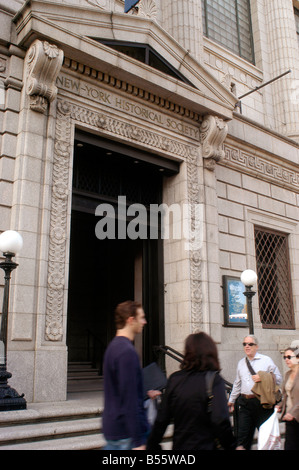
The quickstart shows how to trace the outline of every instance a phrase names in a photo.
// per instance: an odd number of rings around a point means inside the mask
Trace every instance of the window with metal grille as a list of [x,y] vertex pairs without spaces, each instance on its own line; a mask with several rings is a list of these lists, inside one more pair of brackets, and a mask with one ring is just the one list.
[[218,43],[250,62],[254,63],[254,57],[252,31],[251,20],[250,4],[249,0],[202,0],[203,31],[205,36]]
[[288,235],[256,227],[255,230],[255,242],[258,280],[259,306],[261,322],[264,328],[294,329],[294,318],[290,270],[288,240]]

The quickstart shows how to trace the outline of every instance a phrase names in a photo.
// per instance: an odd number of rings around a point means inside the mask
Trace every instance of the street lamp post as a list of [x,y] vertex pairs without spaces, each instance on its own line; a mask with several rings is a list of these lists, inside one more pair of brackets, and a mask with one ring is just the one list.
[[249,327],[249,334],[254,334],[253,316],[252,307],[252,299],[256,292],[251,290],[253,286],[257,281],[257,274],[252,270],[248,269],[243,272],[241,276],[241,281],[245,286],[245,290],[244,295],[246,296],[247,302],[247,312]]
[[9,230],[0,234],[0,251],[4,253],[5,260],[0,263],[0,268],[4,270],[4,276],[5,282],[4,289],[2,314],[0,336],[0,411],[23,410],[27,408],[26,401],[23,394],[20,396],[17,391],[8,385],[8,380],[12,377],[11,373],[7,371],[7,336],[8,318],[9,296],[11,273],[19,265],[11,260],[21,249],[23,245],[23,241],[21,235],[14,231]]

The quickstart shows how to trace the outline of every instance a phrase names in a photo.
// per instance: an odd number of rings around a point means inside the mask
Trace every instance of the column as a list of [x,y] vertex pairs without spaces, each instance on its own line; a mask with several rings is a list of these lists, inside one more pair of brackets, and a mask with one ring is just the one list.
[[267,18],[268,34],[268,43],[270,51],[270,66],[273,78],[290,69],[293,72],[275,82],[272,85],[274,105],[277,122],[278,131],[289,137],[299,141],[299,121],[298,117],[299,109],[299,98],[298,94],[299,84],[299,51],[295,26],[293,4],[292,0],[273,0],[265,3],[265,9]]
[[201,0],[182,0],[178,1],[170,0],[163,0],[162,4],[163,18],[163,26],[176,40],[182,46],[198,61],[203,61],[202,21]]

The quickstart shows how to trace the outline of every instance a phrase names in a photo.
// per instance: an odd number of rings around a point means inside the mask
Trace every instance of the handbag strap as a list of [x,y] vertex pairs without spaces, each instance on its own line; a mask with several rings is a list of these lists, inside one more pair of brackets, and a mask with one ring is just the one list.
[[214,380],[217,373],[217,371],[208,371],[206,374],[205,378],[206,388],[206,394],[208,399],[208,403],[207,410],[209,414],[211,412],[212,400],[214,396],[212,391],[213,387]]
[[256,373],[250,363],[248,357],[246,357],[246,363],[249,370],[251,374],[252,375],[256,375]]

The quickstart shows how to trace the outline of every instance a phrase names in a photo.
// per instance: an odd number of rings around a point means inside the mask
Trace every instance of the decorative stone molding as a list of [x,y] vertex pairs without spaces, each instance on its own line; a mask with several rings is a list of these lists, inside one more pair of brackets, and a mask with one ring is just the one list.
[[202,265],[201,242],[198,236],[199,221],[201,225],[200,215],[197,210],[200,206],[201,199],[200,195],[201,191],[199,181],[199,173],[200,147],[198,146],[195,151],[191,153],[189,152],[186,159],[187,177],[188,202],[189,210],[190,237],[188,242],[189,246],[190,272],[191,314],[191,326],[192,334],[201,331],[203,323],[203,307],[202,302],[203,298],[202,293]]
[[51,207],[49,252],[48,268],[47,303],[46,311],[45,340],[56,342],[63,340],[63,324],[65,281],[66,249],[68,219],[69,175],[72,150],[72,139],[70,112],[70,107],[64,103],[58,102],[56,128],[53,168],[52,192]]
[[86,67],[82,64],[72,59],[66,57],[64,60],[63,69],[74,71],[84,77],[91,77],[96,81],[110,87],[121,91],[129,96],[133,96],[147,103],[153,103],[159,107],[183,117],[193,120],[197,124],[202,122],[202,116],[184,107],[150,92],[136,86],[133,86],[129,83],[118,79],[108,74],[89,67]]
[[4,58],[0,57],[0,73],[2,73],[6,72],[7,66],[7,60]]
[[70,110],[71,118],[76,121],[95,127],[107,136],[111,136],[116,137],[124,142],[127,142],[133,145],[137,143],[142,145],[146,149],[164,152],[167,157],[171,156],[178,157],[185,160],[190,155],[197,155],[198,147],[182,143],[181,141],[168,137],[164,135],[124,121],[111,116],[108,114],[94,112],[77,105],[72,105]]
[[27,54],[26,61],[27,70],[26,71],[27,79],[26,92],[30,97],[30,108],[35,111],[42,113],[46,112],[49,103],[53,101],[57,94],[57,88],[55,84],[58,75],[62,66],[63,60],[63,51],[59,49],[56,45],[50,44],[46,41],[36,40],[31,46]]
[[81,2],[84,3],[84,2],[91,5],[92,6],[100,8],[104,10],[112,11],[115,10],[115,0],[85,0]]
[[203,156],[206,168],[212,170],[215,168],[215,163],[224,158],[225,154],[222,146],[227,135],[228,131],[228,127],[225,121],[220,118],[216,116],[209,115],[204,118],[200,128],[201,134],[201,141],[203,148]]
[[138,16],[149,18],[155,20],[157,19],[158,10],[157,9],[156,1],[154,0],[142,0],[138,5]]
[[[45,341],[58,342],[63,340],[63,324],[66,289],[65,285],[67,260],[67,242],[69,234],[68,208],[71,189],[69,185],[72,180],[70,173],[72,166],[71,161],[73,153],[73,129],[77,123],[83,123],[87,127],[99,131],[105,136],[133,144],[137,143],[142,147],[165,153],[168,157],[172,155],[186,161],[187,165],[189,200],[192,204],[191,215],[193,227],[195,223],[195,206],[199,199],[198,170],[198,160],[200,149],[199,145],[189,145],[175,139],[167,137],[154,131],[149,131],[106,114],[97,112],[60,99],[57,102],[57,114],[52,184],[48,272],[45,335]],[[202,316],[200,280],[201,276],[201,262],[199,252],[194,251],[190,253],[192,294],[192,320],[195,331],[201,323]]]
[[278,162],[276,163],[253,153],[225,143],[224,146],[225,157],[221,163],[253,176],[256,177],[260,176],[263,181],[267,181],[276,185],[298,192],[299,190],[299,172],[292,168],[284,166]]

